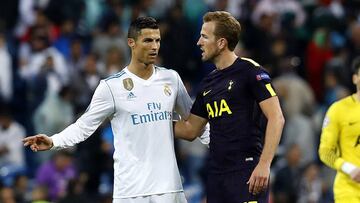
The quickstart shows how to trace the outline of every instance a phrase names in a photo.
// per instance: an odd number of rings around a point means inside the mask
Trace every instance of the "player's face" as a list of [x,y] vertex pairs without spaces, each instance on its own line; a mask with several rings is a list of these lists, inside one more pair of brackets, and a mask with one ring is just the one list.
[[136,40],[132,39],[129,39],[129,46],[132,48],[133,54],[134,59],[141,63],[143,63],[147,65],[150,64],[154,64],[159,51],[160,45],[160,30],[158,29],[154,29],[144,28],[146,29],[142,29],[140,34],[139,35]]
[[214,61],[215,58],[219,55],[220,51],[220,49],[218,45],[218,40],[214,34],[215,28],[215,22],[205,22],[202,26],[201,32],[200,33],[200,37],[197,43],[197,45],[201,47],[200,48],[202,52],[202,60],[205,61]]

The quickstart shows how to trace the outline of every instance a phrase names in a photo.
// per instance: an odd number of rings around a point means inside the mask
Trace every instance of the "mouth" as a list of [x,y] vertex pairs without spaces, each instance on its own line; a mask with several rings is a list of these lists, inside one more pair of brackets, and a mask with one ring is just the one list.
[[157,56],[157,53],[150,53],[149,56],[153,58]]

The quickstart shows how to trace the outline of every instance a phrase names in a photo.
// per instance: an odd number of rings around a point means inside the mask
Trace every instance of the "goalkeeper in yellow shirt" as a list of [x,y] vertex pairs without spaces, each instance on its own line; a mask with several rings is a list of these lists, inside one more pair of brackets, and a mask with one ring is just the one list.
[[324,120],[319,149],[319,155],[322,162],[338,171],[334,183],[334,197],[336,203],[360,203],[360,56],[353,62],[353,74],[352,79],[357,89],[356,93],[338,101],[331,105]]

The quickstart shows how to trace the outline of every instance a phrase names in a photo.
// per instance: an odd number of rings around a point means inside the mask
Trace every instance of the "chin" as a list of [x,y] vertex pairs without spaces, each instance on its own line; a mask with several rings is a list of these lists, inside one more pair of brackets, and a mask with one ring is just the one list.
[[148,64],[153,64],[157,61],[155,59],[153,60],[149,60],[145,63]]
[[203,60],[201,61],[208,61],[208,57],[204,55],[203,55],[201,59]]

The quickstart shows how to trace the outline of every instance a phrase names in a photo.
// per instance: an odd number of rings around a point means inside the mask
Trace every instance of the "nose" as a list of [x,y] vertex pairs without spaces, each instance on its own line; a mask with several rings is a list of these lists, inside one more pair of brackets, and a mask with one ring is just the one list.
[[200,46],[201,44],[201,36],[197,42],[197,46]]
[[155,41],[151,44],[151,49],[156,50],[158,50],[160,46],[160,43]]

